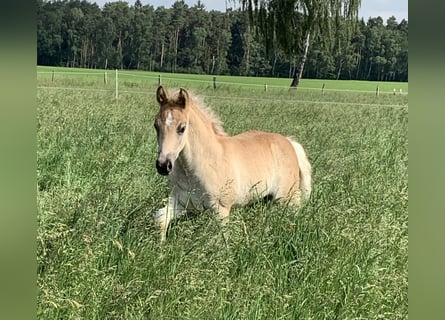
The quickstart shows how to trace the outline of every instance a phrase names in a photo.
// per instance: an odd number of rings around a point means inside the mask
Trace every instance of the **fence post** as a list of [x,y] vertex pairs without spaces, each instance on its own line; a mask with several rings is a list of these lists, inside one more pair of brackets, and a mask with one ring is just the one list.
[[376,96],[379,96],[379,91],[380,93],[379,87],[377,84],[376,92]]
[[323,83],[321,90],[322,91],[322,95],[324,95],[324,93],[325,83]]
[[264,86],[264,91],[267,92],[268,88],[267,82]]
[[216,89],[216,76],[214,76],[213,79],[213,89]]
[[105,71],[104,74],[104,84],[107,84],[108,82],[107,71]]
[[55,74],[54,70],[52,70],[52,82],[54,82]]
[[161,86],[161,76],[159,73],[158,80],[158,86]]
[[115,69],[115,97],[117,101],[118,98],[118,69]]

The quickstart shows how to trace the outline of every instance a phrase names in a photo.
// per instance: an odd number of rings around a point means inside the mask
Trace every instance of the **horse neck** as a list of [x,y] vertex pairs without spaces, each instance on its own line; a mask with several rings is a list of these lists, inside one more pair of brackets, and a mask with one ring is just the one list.
[[207,118],[197,107],[193,107],[190,111],[189,126],[189,130],[186,145],[181,153],[181,157],[185,165],[184,167],[197,171],[205,170],[205,166],[210,162],[214,162],[221,158],[222,149],[221,144],[217,136],[212,127],[212,123]]

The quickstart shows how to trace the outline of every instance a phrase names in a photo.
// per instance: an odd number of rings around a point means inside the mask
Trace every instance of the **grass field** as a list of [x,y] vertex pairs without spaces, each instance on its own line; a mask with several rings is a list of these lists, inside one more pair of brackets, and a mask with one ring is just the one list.
[[[213,76],[209,75],[185,74],[178,74],[138,71],[119,71],[119,81],[125,88],[130,89],[143,86],[147,84],[157,84],[159,75],[161,75],[163,84],[178,86],[190,85],[200,88],[213,88]],[[347,81],[302,79],[299,88],[304,91],[309,90],[321,91],[323,83],[325,91],[335,90],[344,91],[357,91],[362,92],[375,93],[378,85],[381,93],[393,93],[394,88],[398,94],[401,89],[403,93],[408,93],[408,83],[396,82]],[[91,69],[52,67],[38,66],[37,69],[41,81],[49,82],[52,76],[52,72],[55,71],[55,83],[57,84],[59,79],[66,83],[68,79],[70,84],[84,86],[87,84],[97,86],[103,83],[104,74],[105,70]],[[224,76],[217,76],[217,87],[219,88],[232,90],[240,87],[244,90],[264,91],[264,86],[266,83],[269,89],[283,89],[287,90],[291,81],[290,79],[282,78],[248,77]],[[114,89],[115,70],[106,70],[109,84],[100,86],[102,88]]]
[[[166,244],[161,244],[151,216],[164,202],[169,193],[166,178],[157,174],[155,169],[156,145],[153,119],[158,107],[155,102],[156,80],[149,83],[121,78],[123,91],[118,100],[114,99],[113,83],[106,85],[87,75],[60,77],[53,83],[49,74],[39,74],[37,96],[38,189],[37,276],[38,319],[408,319],[408,153],[407,149],[408,95],[376,95],[368,92],[356,92],[301,90],[293,91],[277,88],[264,92],[261,87],[227,86],[214,91],[209,83],[172,81],[171,85],[182,86],[204,96],[206,103],[220,115],[227,133],[234,134],[253,128],[295,136],[306,149],[313,167],[313,193],[309,202],[296,209],[282,204],[257,202],[246,208],[234,209],[228,226],[229,240],[225,243],[217,218],[210,211],[187,215],[171,227]],[[375,89],[375,83],[362,83],[364,87]],[[238,77],[231,82],[249,81]],[[405,93],[408,84],[401,84]],[[346,84],[338,82],[340,88]]]

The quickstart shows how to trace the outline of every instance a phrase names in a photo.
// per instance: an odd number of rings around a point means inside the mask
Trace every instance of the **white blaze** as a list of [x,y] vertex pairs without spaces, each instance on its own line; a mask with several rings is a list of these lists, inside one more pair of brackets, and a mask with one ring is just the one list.
[[165,123],[167,126],[171,126],[173,123],[173,119],[172,114],[173,113],[169,112],[168,113]]

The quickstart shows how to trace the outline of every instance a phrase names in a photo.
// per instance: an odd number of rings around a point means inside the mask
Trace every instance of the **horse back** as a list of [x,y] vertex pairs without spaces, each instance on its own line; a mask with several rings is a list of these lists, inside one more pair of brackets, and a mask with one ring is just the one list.
[[269,165],[277,161],[293,162],[297,160],[296,154],[290,141],[283,135],[276,133],[272,133],[254,130],[252,130],[231,137],[227,139],[232,146],[230,149],[244,158],[248,164]]

